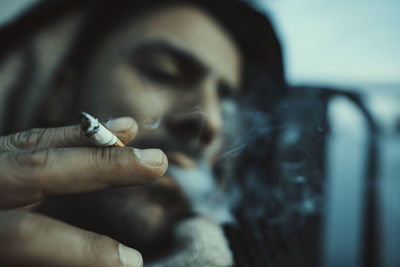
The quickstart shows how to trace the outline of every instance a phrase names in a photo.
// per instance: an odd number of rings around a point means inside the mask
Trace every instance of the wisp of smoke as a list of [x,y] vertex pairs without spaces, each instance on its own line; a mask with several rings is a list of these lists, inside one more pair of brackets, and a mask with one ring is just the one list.
[[238,115],[234,116],[226,116],[225,123],[225,134],[227,141],[231,144],[227,144],[227,148],[222,152],[218,159],[219,160],[229,157],[235,157],[241,154],[243,150],[255,141],[261,138],[267,139],[273,129],[271,125],[270,119],[269,115],[260,111],[246,110],[242,110],[240,116],[240,120]]
[[216,183],[216,178],[215,178],[210,165],[202,161],[197,163],[195,168],[187,169],[183,169],[173,165],[169,167],[168,171],[170,174],[178,183],[183,189],[190,202],[193,211],[199,214],[207,216],[214,219],[217,223],[226,223],[234,221],[230,209],[230,201],[225,194]]
[[140,125],[145,128],[150,130],[154,130],[158,128],[160,125],[162,121],[162,117],[160,114],[155,120],[147,119],[143,121],[141,121]]

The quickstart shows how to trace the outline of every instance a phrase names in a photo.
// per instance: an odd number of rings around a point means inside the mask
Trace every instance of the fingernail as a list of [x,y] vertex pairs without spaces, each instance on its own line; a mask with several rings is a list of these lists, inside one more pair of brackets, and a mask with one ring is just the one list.
[[124,267],[142,267],[143,265],[143,260],[141,255],[140,252],[125,246],[121,244],[119,244],[119,253],[120,259],[123,264]]
[[135,121],[131,118],[129,117],[122,117],[118,118],[112,119],[105,123],[105,126],[112,131],[117,132],[127,131],[131,128],[136,125]]
[[136,156],[142,163],[151,167],[161,167],[166,165],[168,161],[166,156],[161,150],[157,149],[144,149],[142,150],[138,149],[134,149],[134,152]]

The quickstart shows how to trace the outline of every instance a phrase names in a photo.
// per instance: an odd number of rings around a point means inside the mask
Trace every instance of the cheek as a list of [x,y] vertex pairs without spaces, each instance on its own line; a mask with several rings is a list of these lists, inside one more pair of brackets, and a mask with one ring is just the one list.
[[120,65],[113,73],[109,87],[112,88],[113,93],[111,99],[115,108],[125,115],[133,116],[139,123],[145,123],[151,121],[158,121],[163,115],[167,105],[167,98],[165,95],[165,91],[152,85],[135,72],[130,66],[124,65]]

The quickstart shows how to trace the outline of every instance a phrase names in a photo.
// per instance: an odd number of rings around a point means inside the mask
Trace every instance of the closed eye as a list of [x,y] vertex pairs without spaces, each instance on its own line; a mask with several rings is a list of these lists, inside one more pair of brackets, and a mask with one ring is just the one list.
[[135,50],[132,63],[137,70],[149,79],[159,83],[174,86],[178,89],[181,88],[187,88],[196,83],[205,73],[205,69],[202,65],[189,55],[179,49],[170,47],[168,44],[162,43],[157,43],[153,44],[147,44]]

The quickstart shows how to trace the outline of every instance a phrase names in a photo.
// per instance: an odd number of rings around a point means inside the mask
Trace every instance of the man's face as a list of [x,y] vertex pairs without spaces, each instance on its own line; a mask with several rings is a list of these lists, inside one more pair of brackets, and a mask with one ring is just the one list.
[[[230,97],[239,90],[241,61],[239,52],[235,44],[225,31],[215,20],[198,8],[185,6],[175,6],[161,9],[130,20],[104,39],[94,57],[85,76],[84,91],[84,110],[102,119],[119,116],[131,116],[139,123],[139,134],[131,145],[141,148],[157,147],[166,151],[170,164],[185,169],[193,168],[199,163],[211,166],[217,158],[223,144],[223,115],[231,101]],[[92,220],[104,222],[99,231],[110,235],[128,244],[133,240],[133,246],[139,248],[139,243],[147,244],[163,236],[174,222],[186,214],[188,202],[181,189],[170,174],[149,185],[103,192],[93,201],[90,197],[86,200],[94,204],[90,208]]]
[[122,115],[134,117],[139,124],[139,135],[132,145],[140,147],[159,147],[166,152],[170,162],[184,168],[193,167],[195,160],[204,160],[211,164],[215,161],[223,143],[221,131],[223,126],[222,111],[223,104],[230,101],[230,97],[237,92],[240,81],[240,54],[235,44],[227,33],[215,20],[198,8],[183,6],[176,6],[163,9],[132,19],[110,35],[97,51],[93,64],[90,68],[88,83],[84,87],[87,91],[85,109],[103,119]]

